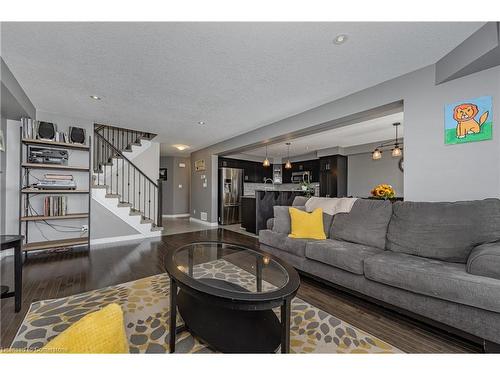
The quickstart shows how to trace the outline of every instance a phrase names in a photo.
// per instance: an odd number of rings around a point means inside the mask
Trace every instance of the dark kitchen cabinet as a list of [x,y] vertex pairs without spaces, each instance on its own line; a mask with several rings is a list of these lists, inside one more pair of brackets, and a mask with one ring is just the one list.
[[260,180],[256,182],[264,182],[265,179],[273,179],[273,170],[272,165],[268,167],[264,167],[261,162],[260,164],[259,162],[258,171],[261,173],[257,175],[260,177]]
[[310,160],[294,162],[292,164],[292,169],[285,169],[284,164],[282,165],[283,177],[283,183],[292,183],[291,179],[292,173],[297,172],[311,171],[311,182],[319,182],[319,162],[318,158],[313,160]]
[[244,170],[243,178],[244,182],[259,183],[263,183],[265,178],[269,178],[272,179],[272,166],[268,167],[264,167],[262,163],[260,162],[241,160],[219,157],[218,163],[219,167],[236,168]]
[[292,171],[291,169],[285,169],[285,164],[282,164],[282,183],[291,183],[291,179]]
[[219,166],[219,167],[230,168],[242,168],[241,164],[241,161],[233,159],[223,158],[219,158],[218,162]]
[[321,197],[343,197],[347,196],[347,157],[342,155],[335,155],[331,156],[323,157],[319,159],[319,172],[320,194]]
[[256,168],[253,162],[249,161],[241,161],[242,169],[244,169],[244,182],[254,182],[256,179]]

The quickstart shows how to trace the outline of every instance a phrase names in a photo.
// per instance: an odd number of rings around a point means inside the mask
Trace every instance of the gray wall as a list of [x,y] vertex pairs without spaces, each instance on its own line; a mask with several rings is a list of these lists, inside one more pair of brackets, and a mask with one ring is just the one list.
[[[189,214],[190,176],[190,159],[188,158],[167,156],[160,159],[160,168],[168,168],[167,181],[163,181],[163,215],[176,215]],[[184,163],[185,167],[183,168],[179,167],[179,163]]]
[[122,236],[131,236],[129,235],[139,234],[139,232],[118,217],[108,211],[108,209],[104,207],[99,203],[92,199],[91,208],[91,238],[93,239],[110,238]]
[[[217,187],[218,183],[218,156],[213,154],[215,149],[210,148],[191,153],[191,187],[190,202],[191,216],[200,220],[202,211],[207,213],[207,221],[213,223],[217,223],[218,207],[217,209],[218,195]],[[206,171],[195,171],[194,166],[195,161],[205,159]]]
[[403,174],[398,167],[399,158],[392,158],[388,153],[384,153],[383,158],[378,160],[372,160],[371,153],[367,153],[357,154],[348,156],[348,195],[358,197],[367,197],[371,195],[370,192],[373,187],[379,184],[391,184],[395,190],[398,197],[404,197],[404,182]]
[[174,157],[168,157],[162,156],[160,159],[160,168],[167,168],[167,180],[162,182],[162,210],[164,215],[171,215],[174,209],[174,205],[173,200],[174,199],[173,188],[174,184],[173,173]]
[[[200,158],[210,159],[212,155],[238,149],[244,146],[283,135],[291,134],[300,130],[387,104],[404,100],[405,136],[405,199],[417,201],[448,201],[500,197],[500,138],[495,134],[493,140],[459,145],[444,145],[444,104],[486,95],[493,95],[494,108],[500,108],[500,67],[496,67],[439,85],[435,85],[435,66],[429,66],[280,121],[193,153],[191,157],[192,162]],[[216,175],[209,170],[205,172],[209,180],[207,189],[202,189],[199,185],[199,173],[192,171],[193,183],[191,198],[191,210],[210,210],[209,217],[216,219]],[[499,123],[498,110],[494,109],[493,118],[494,125]],[[429,189],[423,189],[422,186],[433,186]]]

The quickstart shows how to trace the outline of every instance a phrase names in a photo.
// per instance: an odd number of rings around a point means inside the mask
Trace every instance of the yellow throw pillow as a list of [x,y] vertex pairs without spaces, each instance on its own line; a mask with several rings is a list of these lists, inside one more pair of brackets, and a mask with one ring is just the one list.
[[88,314],[73,324],[44,346],[41,351],[44,353],[69,353],[73,354],[78,353],[96,354],[119,353],[129,353],[128,341],[125,330],[123,314],[121,308],[118,304],[114,303],[108,305],[101,310]]
[[292,207],[290,207],[289,210],[291,222],[291,232],[288,237],[293,238],[315,239],[320,240],[326,239],[326,236],[324,232],[323,221],[323,212],[321,208],[317,208],[311,213],[306,212]]

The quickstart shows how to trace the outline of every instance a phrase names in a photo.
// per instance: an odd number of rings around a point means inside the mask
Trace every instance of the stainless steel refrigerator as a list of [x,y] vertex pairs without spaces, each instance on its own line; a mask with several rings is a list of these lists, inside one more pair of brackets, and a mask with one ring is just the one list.
[[243,169],[229,168],[219,168],[219,223],[223,225],[241,223],[241,197],[243,194],[243,176],[244,172]]

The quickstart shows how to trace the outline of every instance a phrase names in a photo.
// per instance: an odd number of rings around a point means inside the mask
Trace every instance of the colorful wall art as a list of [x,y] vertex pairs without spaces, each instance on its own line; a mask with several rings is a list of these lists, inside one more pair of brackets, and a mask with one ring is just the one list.
[[484,96],[478,98],[467,100],[445,105],[445,144],[457,144],[480,141],[488,140],[492,139],[493,118],[492,105],[492,96]]

